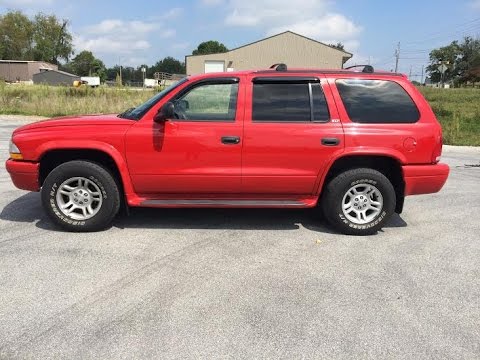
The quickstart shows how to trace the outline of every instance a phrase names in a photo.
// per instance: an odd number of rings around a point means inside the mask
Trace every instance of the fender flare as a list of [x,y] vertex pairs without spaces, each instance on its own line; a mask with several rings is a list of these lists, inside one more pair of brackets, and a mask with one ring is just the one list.
[[124,156],[114,147],[110,144],[98,141],[93,141],[83,142],[76,140],[56,140],[43,143],[38,147],[36,152],[37,154],[36,158],[40,161],[43,156],[49,151],[68,150],[94,150],[103,152],[112,158],[118,169],[124,189],[125,195],[134,193],[133,186],[128,168]]
[[318,198],[321,194],[324,184],[326,178],[331,169],[335,162],[343,158],[357,156],[368,156],[385,157],[390,158],[398,162],[401,166],[407,162],[407,160],[404,154],[397,150],[389,148],[374,148],[370,149],[366,148],[365,149],[351,148],[345,148],[343,152],[337,154],[329,160],[323,171],[318,174],[316,182],[314,186],[314,193]]

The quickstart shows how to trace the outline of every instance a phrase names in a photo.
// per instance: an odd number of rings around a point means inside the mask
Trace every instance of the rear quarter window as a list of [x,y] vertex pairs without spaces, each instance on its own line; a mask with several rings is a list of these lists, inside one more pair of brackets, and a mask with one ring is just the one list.
[[337,79],[336,85],[349,117],[351,121],[359,123],[414,123],[418,121],[420,116],[418,108],[402,86],[395,82],[382,80],[344,79]]

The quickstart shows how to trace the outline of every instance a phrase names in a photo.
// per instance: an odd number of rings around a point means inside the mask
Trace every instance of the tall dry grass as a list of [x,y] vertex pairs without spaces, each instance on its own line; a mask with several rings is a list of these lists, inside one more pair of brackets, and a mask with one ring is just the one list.
[[94,88],[84,87],[78,88],[57,86],[37,85],[8,85],[0,83],[0,114],[9,114],[36,115],[50,117],[80,114],[117,113],[138,105],[154,95],[154,90],[139,90],[127,88],[112,88],[102,87]]

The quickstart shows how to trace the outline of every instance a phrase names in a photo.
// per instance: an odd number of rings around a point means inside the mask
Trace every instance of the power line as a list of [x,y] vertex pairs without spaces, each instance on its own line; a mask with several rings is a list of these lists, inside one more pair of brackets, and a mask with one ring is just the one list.
[[459,26],[455,26],[456,30],[452,32],[451,30],[443,30],[439,32],[433,33],[427,38],[422,39],[404,43],[407,47],[407,49],[409,45],[415,45],[420,44],[441,38],[456,36],[460,34],[464,35],[473,31],[478,30],[480,31],[480,18],[471,21],[467,23],[471,23],[476,22],[473,24],[471,24],[466,27],[462,29],[458,29]]

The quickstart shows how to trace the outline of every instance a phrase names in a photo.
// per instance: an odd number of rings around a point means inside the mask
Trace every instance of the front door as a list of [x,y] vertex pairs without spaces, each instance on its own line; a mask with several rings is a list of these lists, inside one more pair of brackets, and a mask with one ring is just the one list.
[[243,131],[243,110],[238,104],[243,102],[243,93],[239,91],[239,78],[220,77],[189,84],[170,100],[175,104],[175,117],[160,124],[155,123],[152,119],[142,119],[129,130],[126,137],[126,149],[128,165],[136,193],[147,197],[167,195],[171,198],[208,197],[221,197],[226,193],[231,194],[240,193],[241,175],[241,151]]
[[326,167],[332,156],[343,151],[344,145],[344,137],[341,123],[339,122],[337,110],[333,101],[325,78],[306,76],[294,76],[271,77],[267,75],[253,74],[248,80],[246,97],[252,100],[252,106],[247,108],[245,114],[243,149],[242,187],[243,192],[250,195],[261,194],[273,197],[286,196],[308,196],[314,193],[317,180]]

